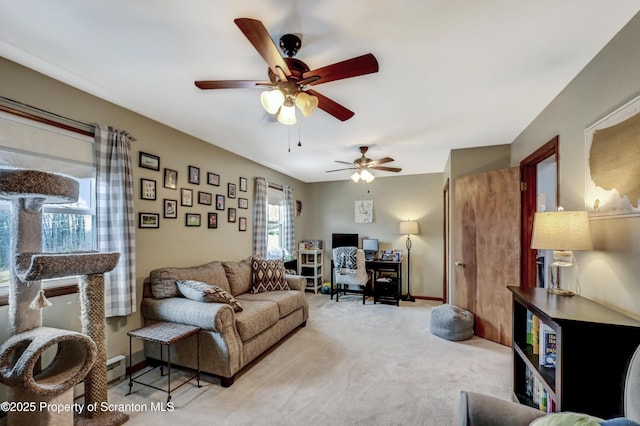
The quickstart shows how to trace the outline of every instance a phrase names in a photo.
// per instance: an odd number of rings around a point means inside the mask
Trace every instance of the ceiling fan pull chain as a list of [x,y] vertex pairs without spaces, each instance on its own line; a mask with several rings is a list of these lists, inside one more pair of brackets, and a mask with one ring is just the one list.
[[298,142],[297,146],[300,147],[302,146],[301,141],[301,136],[300,138],[301,130],[301,121],[302,121],[301,119],[298,123]]
[[291,136],[291,126],[287,126],[288,128],[288,151],[290,154],[291,150],[290,148]]

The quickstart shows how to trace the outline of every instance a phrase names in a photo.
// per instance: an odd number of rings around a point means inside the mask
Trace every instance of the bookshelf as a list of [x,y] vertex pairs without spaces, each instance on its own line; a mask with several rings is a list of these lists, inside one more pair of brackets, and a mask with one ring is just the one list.
[[[548,294],[545,289],[508,286],[513,295],[513,386],[514,398],[521,403],[548,411],[575,411],[603,418],[623,416],[623,393],[626,371],[632,355],[640,343],[640,322],[584,297],[576,296],[571,297]],[[527,322],[531,323],[531,314],[555,331],[556,358],[554,367],[540,366],[539,354],[534,353],[533,342],[527,342]],[[541,391],[548,395],[546,404],[534,401]]]
[[323,283],[322,271],[323,267],[323,251],[314,249],[298,250],[298,274],[307,278],[306,290],[313,290],[316,295]]

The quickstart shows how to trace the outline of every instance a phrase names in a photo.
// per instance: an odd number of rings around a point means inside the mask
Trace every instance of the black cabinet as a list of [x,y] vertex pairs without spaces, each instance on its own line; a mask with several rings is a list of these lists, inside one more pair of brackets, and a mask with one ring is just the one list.
[[[585,413],[607,419],[623,415],[623,397],[624,383],[629,362],[635,350],[640,344],[640,322],[602,305],[581,296],[563,296],[548,294],[545,289],[537,288],[508,287],[513,294],[513,393],[519,402],[539,408],[539,404],[534,400],[542,389],[551,399],[555,411],[572,411]],[[541,323],[550,327],[555,333],[556,358],[554,367],[541,367],[539,354],[534,352],[534,344],[527,340],[527,329],[530,329],[533,316]]]

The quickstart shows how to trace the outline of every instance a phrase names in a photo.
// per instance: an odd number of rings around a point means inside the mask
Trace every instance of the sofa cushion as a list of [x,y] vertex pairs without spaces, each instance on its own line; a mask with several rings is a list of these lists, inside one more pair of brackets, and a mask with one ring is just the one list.
[[216,261],[202,265],[186,268],[168,267],[156,269],[150,272],[151,286],[151,290],[154,298],[159,299],[163,298],[174,297],[179,294],[177,289],[176,280],[185,280],[190,279],[213,284],[221,288],[226,291],[231,291],[224,268],[221,262]]
[[241,294],[249,292],[251,288],[251,257],[238,262],[222,262],[230,287],[230,291],[233,296],[237,296]]
[[531,426],[535,425],[538,426],[600,426],[600,422],[602,419],[585,414],[570,412],[558,413],[550,414],[535,420],[529,424]]
[[304,306],[305,302],[305,297],[304,292],[289,290],[287,291],[275,291],[263,292],[255,294],[244,294],[239,296],[238,299],[244,303],[244,301],[253,301],[257,300],[270,301],[277,304],[279,312],[279,317],[282,318],[294,311]]
[[229,293],[220,287],[194,280],[177,280],[176,283],[179,291],[184,297],[201,302],[210,302],[225,303],[231,305],[236,313],[243,310],[243,309],[239,302]]
[[236,323],[237,329],[242,341],[247,341],[273,325],[280,319],[278,305],[274,302],[262,300],[242,300],[243,311],[236,313]]
[[287,283],[283,259],[270,260],[254,257],[251,262],[252,274],[252,284],[251,293],[259,293],[268,291],[285,290],[290,290],[288,283]]

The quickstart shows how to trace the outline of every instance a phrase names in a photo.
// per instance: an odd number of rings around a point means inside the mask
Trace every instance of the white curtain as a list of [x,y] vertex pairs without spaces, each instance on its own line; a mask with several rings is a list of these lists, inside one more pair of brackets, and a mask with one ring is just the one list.
[[97,249],[102,252],[120,252],[120,259],[116,268],[105,275],[105,312],[107,317],[122,316],[136,312],[135,237],[135,218],[133,198],[133,184],[130,145],[134,138],[127,132],[96,124],[95,145],[96,179],[96,195]]
[[252,247],[253,255],[266,258],[267,254],[267,246],[268,204],[268,198],[267,194],[268,188],[268,183],[266,179],[261,177],[255,177],[254,200],[254,211],[253,242]]

